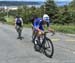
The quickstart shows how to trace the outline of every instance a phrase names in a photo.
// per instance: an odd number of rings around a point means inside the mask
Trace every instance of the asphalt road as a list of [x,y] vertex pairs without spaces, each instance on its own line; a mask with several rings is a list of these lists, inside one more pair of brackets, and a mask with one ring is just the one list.
[[25,38],[22,40],[18,40],[17,37],[17,33],[14,27],[9,25],[3,24],[0,23],[0,63],[75,63],[75,38],[74,36],[72,37],[68,35],[60,33],[57,33],[53,36],[50,35],[52,34],[48,34],[48,37],[51,38],[52,42],[53,40],[54,48],[54,53],[53,58],[49,58],[42,54],[38,52],[34,51],[33,44],[31,41],[31,34],[32,32],[30,28],[24,28],[23,31],[22,36]]

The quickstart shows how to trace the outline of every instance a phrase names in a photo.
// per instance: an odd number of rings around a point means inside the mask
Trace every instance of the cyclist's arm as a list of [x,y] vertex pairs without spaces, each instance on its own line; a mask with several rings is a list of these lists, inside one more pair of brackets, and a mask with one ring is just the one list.
[[50,23],[48,22],[46,23],[47,27],[47,30],[51,29],[50,28]]
[[47,23],[48,31],[55,33],[54,32],[54,28],[53,30],[50,26],[50,22]]
[[22,26],[23,26],[23,20],[24,19],[20,18]]
[[51,26],[50,25],[49,21],[48,23],[47,21],[47,27]]

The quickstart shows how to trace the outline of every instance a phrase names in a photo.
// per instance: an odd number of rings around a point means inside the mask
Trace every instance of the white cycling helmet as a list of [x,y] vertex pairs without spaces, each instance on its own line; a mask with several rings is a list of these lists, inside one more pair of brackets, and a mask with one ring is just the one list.
[[49,18],[50,19],[48,15],[46,14],[43,15],[43,20],[47,22],[49,22]]

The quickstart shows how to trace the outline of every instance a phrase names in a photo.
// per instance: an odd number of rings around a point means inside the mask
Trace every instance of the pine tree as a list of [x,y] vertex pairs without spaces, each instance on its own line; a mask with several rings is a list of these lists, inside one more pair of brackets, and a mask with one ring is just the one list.
[[71,7],[75,7],[75,0],[73,0],[70,4]]
[[58,12],[58,8],[55,2],[53,1],[55,0],[47,0],[45,3],[44,9],[46,14],[48,14],[50,18],[50,22],[55,23],[57,23],[58,15],[57,16]]
[[55,3],[54,0],[47,0],[45,4],[45,13],[47,13],[50,17],[54,16],[57,12],[57,8]]

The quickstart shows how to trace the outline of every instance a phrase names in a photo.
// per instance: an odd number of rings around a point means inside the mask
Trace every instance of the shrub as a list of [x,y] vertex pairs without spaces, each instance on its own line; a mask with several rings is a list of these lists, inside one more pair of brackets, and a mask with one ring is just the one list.
[[4,17],[0,17],[0,22],[7,22],[5,18]]

